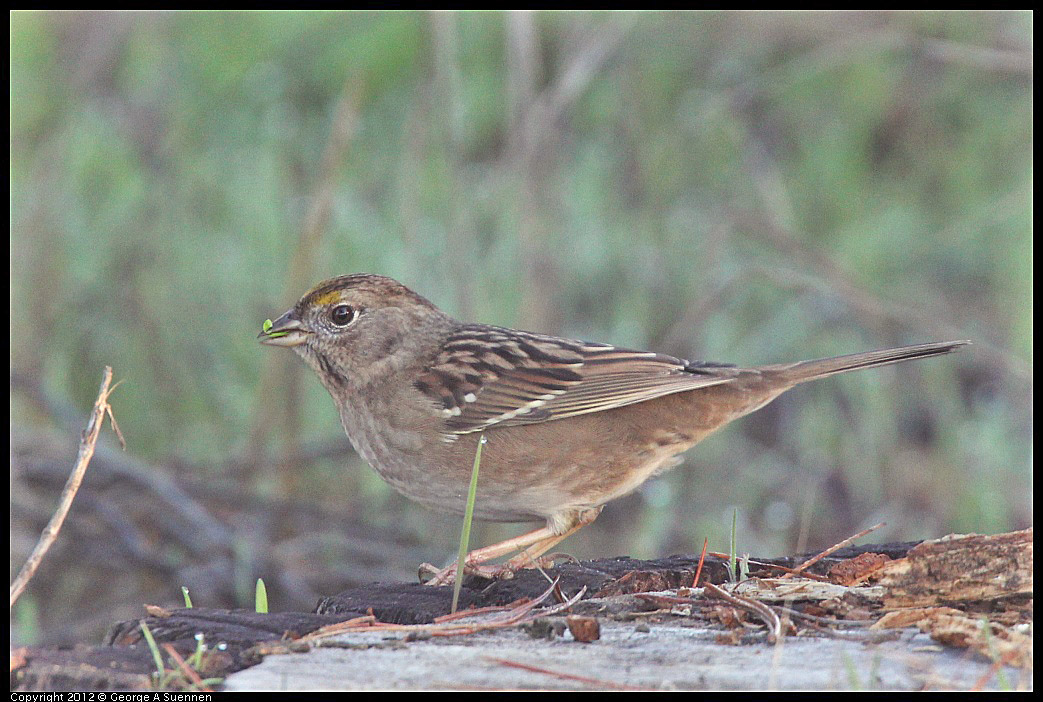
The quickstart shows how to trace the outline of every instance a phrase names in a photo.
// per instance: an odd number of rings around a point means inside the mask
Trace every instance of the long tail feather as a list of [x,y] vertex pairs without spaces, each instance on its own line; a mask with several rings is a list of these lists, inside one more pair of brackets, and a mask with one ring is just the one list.
[[799,383],[849,371],[892,364],[914,359],[925,358],[949,353],[971,342],[964,340],[959,341],[941,342],[887,349],[801,362],[791,365],[767,367],[763,370],[775,370],[794,383]]

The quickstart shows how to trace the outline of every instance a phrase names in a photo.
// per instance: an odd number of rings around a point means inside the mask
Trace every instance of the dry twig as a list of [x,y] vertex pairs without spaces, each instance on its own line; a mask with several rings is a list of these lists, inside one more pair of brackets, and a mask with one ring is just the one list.
[[[750,565],[776,570],[780,571],[787,574],[799,574],[801,577],[822,582],[829,582],[829,578],[825,576],[821,576],[816,574],[803,572],[799,570],[780,565],[752,559],[747,559]],[[717,552],[707,552],[708,555],[718,558],[725,559],[729,559],[729,554]],[[820,555],[815,558],[825,557]]]
[[204,692],[213,692],[213,690],[204,684],[197,672],[188,665],[184,659],[170,643],[165,643],[161,646],[168,654],[189,681],[195,685],[197,691]]
[[694,588],[698,587],[698,585],[707,553],[708,538],[704,538],[704,543],[695,576],[693,580],[692,587]]
[[649,689],[647,688],[634,686],[602,680],[594,678],[556,671],[540,667],[499,658],[486,657],[486,660],[502,665],[535,673],[552,676],[561,679],[586,683],[604,689],[635,691]]
[[780,579],[786,579],[796,575],[802,575],[804,570],[825,557],[856,540],[884,526],[885,522],[881,522],[839,542],[816,555],[796,568],[792,571],[784,574]]
[[55,541],[83,479],[88,465],[94,453],[96,445],[105,417],[109,417],[122,445],[126,446],[116,425],[108,399],[115,386],[110,387],[112,379],[112,369],[106,365],[100,389],[86,428],[81,435],[81,440],[76,463],[62,492],[57,509],[42,533],[35,547],[10,588],[10,606],[13,606],[37,570],[46,554]]
[[705,590],[731,604],[754,614],[765,623],[769,630],[769,640],[773,642],[778,640],[783,632],[781,621],[778,615],[769,607],[763,603],[748,598],[734,596],[721,588],[710,583],[704,583]]
[[[541,596],[529,602],[521,604],[507,611],[504,616],[490,618],[483,621],[452,623],[440,618],[435,623],[410,625],[380,622],[372,615],[360,617],[321,628],[299,639],[295,643],[313,643],[329,637],[360,630],[369,631],[402,631],[414,633],[421,633],[442,637],[472,634],[478,631],[510,627],[530,621],[538,616],[548,616],[568,609],[583,597],[587,590],[584,586],[578,593],[564,602],[532,614],[532,611],[554,593],[558,584],[556,579]],[[476,611],[465,614],[473,615]]]

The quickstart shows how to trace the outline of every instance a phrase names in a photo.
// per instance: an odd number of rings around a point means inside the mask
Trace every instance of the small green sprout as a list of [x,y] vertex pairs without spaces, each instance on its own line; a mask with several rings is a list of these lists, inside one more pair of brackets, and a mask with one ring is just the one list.
[[256,583],[255,592],[255,611],[258,613],[262,613],[267,614],[269,610],[266,587],[262,579],[258,578]]

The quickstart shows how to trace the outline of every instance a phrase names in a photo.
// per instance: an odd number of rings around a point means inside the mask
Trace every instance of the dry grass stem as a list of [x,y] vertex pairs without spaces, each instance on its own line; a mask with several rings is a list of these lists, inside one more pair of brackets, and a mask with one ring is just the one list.
[[706,592],[712,593],[717,597],[731,604],[754,614],[764,622],[769,630],[769,641],[775,642],[783,633],[781,621],[779,617],[771,608],[764,604],[748,598],[734,596],[712,583],[705,583]]
[[191,668],[177,651],[171,643],[164,643],[162,647],[190,682],[194,684],[197,691],[204,692],[213,692],[212,688],[207,687],[196,671]]
[[858,533],[828,548],[791,571],[781,576],[781,579],[789,578],[795,575],[802,575],[804,570],[820,560],[858,539],[884,526],[887,523],[881,522]]
[[95,452],[95,448],[105,417],[109,417],[121,443],[125,448],[125,442],[116,425],[108,399],[115,386],[110,387],[112,379],[112,368],[105,366],[101,386],[86,428],[82,434],[76,463],[63,489],[58,506],[41,535],[35,547],[10,588],[10,607],[14,605],[39,567],[44,557],[55,541],[68,513],[74,498],[81,484],[88,465]]
[[[479,631],[511,627],[528,622],[538,617],[547,616],[566,610],[580,600],[587,591],[586,586],[563,603],[533,613],[534,609],[550,597],[555,592],[556,580],[540,597],[506,611],[504,616],[494,617],[479,622],[449,623],[443,616],[434,623],[410,625],[379,622],[375,616],[360,617],[321,628],[299,639],[297,643],[313,643],[329,637],[356,631],[401,631],[413,633],[421,633],[442,637],[472,634]],[[486,610],[476,610],[472,612],[459,612],[460,616],[472,616]]]
[[499,658],[485,657],[488,661],[502,665],[544,675],[552,676],[560,679],[581,682],[596,686],[600,689],[607,689],[633,691],[648,690],[649,688],[628,685],[620,683],[616,683],[595,678],[556,671],[540,667]]

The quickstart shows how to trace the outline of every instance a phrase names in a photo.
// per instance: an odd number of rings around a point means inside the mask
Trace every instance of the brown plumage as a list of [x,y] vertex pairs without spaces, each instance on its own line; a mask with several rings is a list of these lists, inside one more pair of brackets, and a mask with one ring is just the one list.
[[420,503],[442,511],[463,513],[478,436],[486,436],[475,508],[476,518],[503,521],[545,520],[546,526],[522,537],[472,553],[474,563],[527,547],[528,551],[511,562],[512,568],[540,555],[570,533],[593,520],[605,503],[632,491],[651,476],[677,463],[677,456],[720,427],[759,408],[796,384],[844,372],[948,353],[969,342],[959,341],[925,344],[796,363],[740,368],[725,364],[690,362],[666,355],[453,320],[422,297],[388,277],[362,274],[333,278],[315,287],[259,337],[265,344],[292,347],[319,376],[333,398],[351,443],[392,487]]

